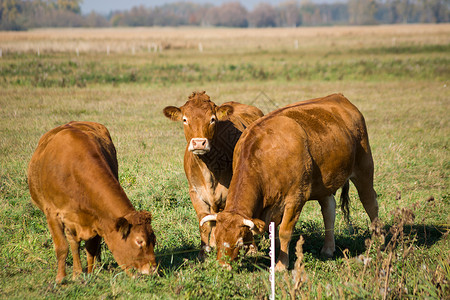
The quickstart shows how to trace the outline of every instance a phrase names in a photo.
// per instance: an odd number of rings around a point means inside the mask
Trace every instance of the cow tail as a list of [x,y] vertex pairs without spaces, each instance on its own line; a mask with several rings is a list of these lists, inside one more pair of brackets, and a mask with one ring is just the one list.
[[350,200],[349,195],[349,181],[348,179],[342,187],[340,199],[341,203],[340,204],[341,209],[343,213],[348,226],[351,227],[350,218],[349,204]]

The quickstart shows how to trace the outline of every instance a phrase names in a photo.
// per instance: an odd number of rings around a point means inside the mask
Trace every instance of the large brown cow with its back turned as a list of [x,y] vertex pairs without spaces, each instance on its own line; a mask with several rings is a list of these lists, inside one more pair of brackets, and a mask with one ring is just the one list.
[[208,218],[216,221],[216,239],[219,261],[224,265],[229,266],[223,258],[223,254],[234,260],[243,246],[252,241],[252,234],[262,233],[272,220],[279,229],[280,251],[276,268],[280,270],[286,269],[289,263],[288,248],[292,233],[303,206],[309,200],[318,200],[321,206],[325,227],[325,241],[322,253],[331,257],[335,250],[334,234],[335,202],[333,195],[340,187],[347,185],[349,178],[356,187],[361,201],[372,222],[378,217],[378,205],[373,187],[373,174],[374,168],[365,121],[358,109],[341,94],[334,94],[326,97],[296,103],[277,110],[256,121],[244,132],[236,146],[233,161],[233,174],[225,210]]
[[198,217],[201,239],[201,249],[200,256],[210,249],[210,246],[215,246],[213,223],[207,221],[203,217],[220,212],[224,207],[232,174],[232,158],[235,145],[245,128],[264,114],[256,107],[234,102],[227,102],[218,107],[203,90],[203,92],[193,92],[186,103],[182,107],[169,106],[163,109],[164,115],[174,121],[182,121],[184,125],[184,131],[187,144],[184,156],[184,165],[185,173],[189,183],[189,192],[191,200]]
[[149,212],[135,210],[119,183],[116,151],[108,131],[103,125],[91,122],[71,122],[53,129],[42,136],[29,164],[28,173],[28,183],[33,202],[44,212],[54,244],[58,268],[56,279],[58,283],[66,276],[65,261],[68,254],[69,242],[73,257],[73,278],[82,272],[79,251],[80,240],[84,240],[87,254],[87,271],[91,274],[96,259],[99,258],[101,237],[103,238],[119,265],[129,273],[129,269],[136,268],[140,273],[148,274],[156,268],[154,252],[155,238],[151,225],[151,216]]

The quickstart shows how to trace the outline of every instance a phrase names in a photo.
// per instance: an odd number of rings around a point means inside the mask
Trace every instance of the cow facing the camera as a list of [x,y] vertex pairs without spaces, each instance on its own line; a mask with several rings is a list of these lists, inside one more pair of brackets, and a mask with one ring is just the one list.
[[190,197],[198,218],[201,238],[201,256],[212,247],[216,245],[213,230],[214,222],[206,222],[205,216],[218,213],[224,208],[232,175],[232,159],[235,146],[244,129],[264,114],[256,107],[235,102],[227,102],[219,106],[212,102],[207,94],[203,92],[193,92],[186,103],[182,107],[169,106],[164,108],[163,112],[166,117],[174,121],[182,121],[187,144],[184,156],[184,170],[188,180]]

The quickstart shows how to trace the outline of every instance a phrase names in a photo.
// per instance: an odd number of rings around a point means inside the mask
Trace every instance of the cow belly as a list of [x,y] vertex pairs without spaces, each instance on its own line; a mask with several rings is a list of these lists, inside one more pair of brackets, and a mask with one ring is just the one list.
[[311,199],[317,199],[329,196],[334,193],[345,183],[352,174],[355,161],[356,148],[351,138],[343,131],[334,132],[333,135],[324,136],[320,141],[308,140],[309,149],[313,163],[313,171],[311,193]]
[[73,214],[60,212],[56,214],[58,218],[64,226],[67,232],[67,229],[73,237],[79,242],[82,240],[88,240],[96,236],[98,234],[93,227],[95,223],[94,219],[96,219],[91,216],[83,213]]

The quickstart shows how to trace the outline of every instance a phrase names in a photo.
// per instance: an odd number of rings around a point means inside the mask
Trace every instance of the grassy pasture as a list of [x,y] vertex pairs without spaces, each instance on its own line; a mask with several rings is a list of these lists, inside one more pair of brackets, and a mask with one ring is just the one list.
[[[277,298],[284,299],[292,295],[310,298],[446,298],[450,292],[450,245],[449,241],[450,203],[449,175],[450,171],[449,137],[450,75],[450,24],[400,26],[249,29],[171,28],[40,30],[18,33],[0,32],[0,204],[0,298],[167,298],[267,298],[270,293],[267,235],[261,238],[259,255],[240,260],[230,272],[220,269],[212,256],[202,263],[197,261],[199,238],[195,213],[190,203],[182,163],[185,141],[181,125],[167,120],[161,112],[166,105],[182,105],[193,90],[205,90],[217,104],[232,100],[257,105],[265,111],[297,101],[341,92],[357,105],[366,118],[375,164],[375,181],[384,233],[371,237],[368,218],[357,198],[355,188],[351,187],[351,219],[357,232],[350,234],[339,210],[336,219],[336,256],[330,260],[322,260],[319,255],[323,242],[323,224],[319,205],[313,201],[306,205],[298,222],[291,247],[291,271],[277,275]],[[118,152],[120,181],[135,208],[151,210],[158,244],[156,250],[160,266],[159,277],[128,278],[117,266],[109,251],[103,246],[102,264],[93,275],[83,275],[73,281],[71,277],[71,255],[68,259],[68,278],[60,285],[54,284],[56,261],[52,242],[43,213],[31,204],[26,181],[27,165],[41,135],[53,128],[72,120],[86,120],[104,123],[110,131]],[[295,245],[301,234],[304,238],[302,261],[295,265]]]

